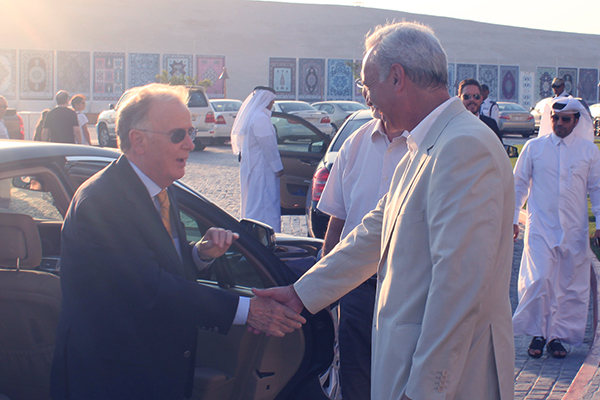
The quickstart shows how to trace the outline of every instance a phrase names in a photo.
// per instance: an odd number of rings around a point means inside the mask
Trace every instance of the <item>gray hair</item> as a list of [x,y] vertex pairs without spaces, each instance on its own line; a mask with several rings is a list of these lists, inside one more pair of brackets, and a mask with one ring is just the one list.
[[188,90],[182,86],[173,86],[162,84],[155,83],[131,89],[125,102],[119,106],[116,119],[116,132],[118,137],[119,147],[124,153],[131,148],[131,142],[129,138],[129,133],[132,129],[139,128],[147,128],[148,124],[148,115],[151,108],[155,103],[160,103],[174,101],[180,101],[182,104],[187,105],[189,94]]
[[404,70],[409,79],[421,89],[437,88],[447,86],[448,81],[447,60],[446,55],[439,41],[431,28],[416,22],[399,22],[376,27],[374,32],[366,37],[365,46],[367,51],[372,49],[369,58],[379,70],[380,81],[384,81],[389,75],[393,64],[400,64]]

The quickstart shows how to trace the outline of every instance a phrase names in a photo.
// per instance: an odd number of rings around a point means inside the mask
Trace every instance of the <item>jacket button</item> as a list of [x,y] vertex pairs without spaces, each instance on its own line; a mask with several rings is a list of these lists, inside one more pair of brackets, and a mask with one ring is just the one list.
[[185,358],[189,358],[191,355],[190,351],[186,351],[183,353],[183,357]]

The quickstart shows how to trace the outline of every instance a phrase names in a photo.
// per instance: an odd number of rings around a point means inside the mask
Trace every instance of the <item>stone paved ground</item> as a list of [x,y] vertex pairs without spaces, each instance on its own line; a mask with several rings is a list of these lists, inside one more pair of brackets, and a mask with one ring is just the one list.
[[[568,357],[563,360],[557,360],[545,355],[539,359],[529,358],[526,353],[531,337],[515,337],[516,358],[515,367],[515,400],[557,400],[563,397],[580,367],[589,349],[592,335],[591,330],[591,321],[589,321],[584,343],[581,348],[570,348]],[[216,147],[210,146],[205,151],[192,153],[188,161],[187,172],[183,180],[235,217],[239,219],[240,207],[240,197],[238,164],[236,156],[232,154],[229,146],[222,146]],[[515,245],[510,296],[514,312],[517,302],[517,277],[523,245],[522,232]],[[282,221],[282,232],[302,236],[307,234],[305,216],[283,216]],[[596,383],[600,384],[600,377]]]

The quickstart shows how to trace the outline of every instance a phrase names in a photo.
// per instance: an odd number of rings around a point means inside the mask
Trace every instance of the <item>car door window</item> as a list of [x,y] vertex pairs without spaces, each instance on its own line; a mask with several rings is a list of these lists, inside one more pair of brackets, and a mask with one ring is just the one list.
[[[218,284],[219,286],[224,287],[262,288],[266,287],[252,262],[238,249],[238,245],[234,243],[225,254],[217,259],[210,268],[209,275],[204,279]],[[185,228],[186,234],[188,241],[199,241],[209,227],[196,219],[190,214],[180,210],[180,216]]]
[[0,180],[0,212],[30,215],[32,218],[40,220],[62,221],[62,216],[56,206],[52,193],[44,188],[42,180],[35,176],[17,176],[12,178]]
[[308,153],[322,153],[325,145],[323,137],[312,130],[295,119],[288,117],[273,116],[272,122],[276,132],[279,150],[285,152]]

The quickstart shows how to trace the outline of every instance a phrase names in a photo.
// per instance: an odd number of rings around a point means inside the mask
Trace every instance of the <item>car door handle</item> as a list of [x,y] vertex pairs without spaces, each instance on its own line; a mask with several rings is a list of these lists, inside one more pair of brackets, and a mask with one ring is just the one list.
[[317,160],[305,160],[301,159],[299,160],[301,164],[313,167],[314,167],[320,162]]

